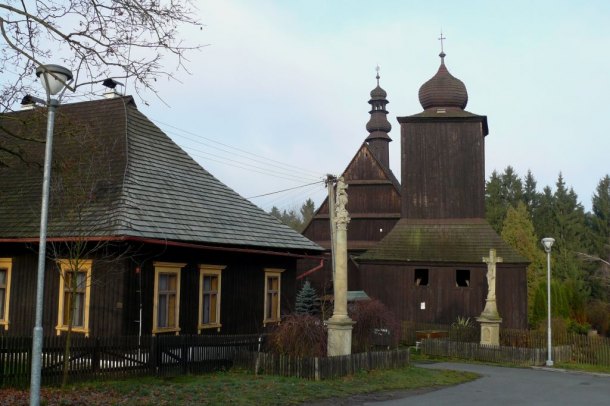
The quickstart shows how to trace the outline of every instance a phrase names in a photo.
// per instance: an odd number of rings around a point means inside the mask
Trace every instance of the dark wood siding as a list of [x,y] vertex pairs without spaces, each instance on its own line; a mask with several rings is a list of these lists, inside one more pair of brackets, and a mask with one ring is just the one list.
[[402,138],[402,205],[403,217],[420,219],[437,218],[484,218],[484,187],[485,183],[484,138],[481,123],[477,122],[436,122],[419,122],[405,123],[401,124]]
[[[369,296],[380,300],[396,313],[401,320],[431,323],[452,324],[458,316],[475,318],[481,315],[487,295],[486,264],[450,264],[441,266],[428,264],[401,265],[360,264],[362,285]],[[498,265],[497,280],[497,303],[499,312],[503,320],[502,326],[509,328],[527,328],[527,293],[525,287],[523,269],[516,266]],[[456,269],[470,270],[470,283],[468,287],[456,287]],[[429,280],[427,286],[415,286],[415,269],[429,269]],[[421,303],[425,303],[425,309],[421,309]]]
[[[348,255],[352,256],[357,255],[364,250],[372,247],[392,229],[400,217],[400,198],[398,182],[393,177],[388,170],[383,168],[366,145],[362,145],[342,175],[348,185],[348,203],[347,208],[351,219],[347,229],[348,247]],[[326,248],[330,248],[330,229],[328,203],[326,198],[303,233],[308,238]],[[332,293],[332,268],[330,258],[322,269],[307,277],[319,293]],[[361,290],[358,268],[353,261],[349,261],[348,270],[348,290]],[[301,261],[299,265],[299,273],[304,272],[318,265],[317,261]]]
[[[281,275],[281,312],[286,315],[294,310],[296,292],[296,258],[269,255],[168,248],[160,246],[139,247],[139,253],[116,261],[93,259],[89,320],[90,336],[138,335],[140,323],[140,304],[142,308],[142,334],[150,334],[152,330],[154,283],[154,261],[187,263],[181,272],[180,313],[181,334],[197,334],[199,296],[199,264],[212,264],[227,265],[222,273],[221,308],[221,333],[252,333],[264,331],[263,320],[264,294],[264,275],[267,268],[284,269]],[[35,315],[35,294],[37,263],[37,254],[21,245],[0,246],[0,257],[13,258],[10,306],[10,327],[8,331],[0,330],[0,334],[21,335],[32,335]],[[45,335],[55,335],[58,318],[59,288],[59,272],[54,262],[49,260],[46,267],[43,321],[43,331]],[[207,334],[217,334],[215,330],[203,330]]]

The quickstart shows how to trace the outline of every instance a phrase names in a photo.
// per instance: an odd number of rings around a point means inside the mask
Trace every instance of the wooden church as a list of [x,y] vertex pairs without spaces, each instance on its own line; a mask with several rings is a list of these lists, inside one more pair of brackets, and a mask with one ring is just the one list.
[[[350,222],[348,226],[349,290],[364,290],[368,296],[383,301],[402,321],[451,324],[459,317],[479,317],[484,307],[487,293],[486,264],[482,261],[493,247],[504,261],[497,265],[497,304],[503,328],[527,328],[527,295],[526,268],[528,261],[507,245],[485,220],[485,161],[484,140],[488,134],[487,117],[465,111],[469,96],[464,83],[450,74],[444,62],[445,52],[440,52],[441,63],[437,73],[420,87],[419,98],[423,111],[413,115],[397,118],[401,128],[401,185],[389,169],[388,145],[390,141],[386,92],[378,86],[371,93],[371,118],[367,125],[369,135],[343,174],[348,184]],[[328,202],[324,202],[303,234],[328,249],[329,245]],[[332,284],[331,264],[327,264],[323,272],[316,272],[308,276],[319,290]]]

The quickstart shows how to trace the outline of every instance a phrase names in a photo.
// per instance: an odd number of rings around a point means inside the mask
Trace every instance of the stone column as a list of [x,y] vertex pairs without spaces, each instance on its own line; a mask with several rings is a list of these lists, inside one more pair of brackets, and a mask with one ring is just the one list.
[[502,321],[497,309],[496,300],[496,264],[504,260],[500,257],[496,257],[496,249],[490,249],[489,257],[483,257],[483,262],[487,263],[488,267],[487,277],[488,285],[488,295],[487,295],[485,308],[479,318],[477,318],[481,325],[481,345],[490,345],[499,346],[499,328]]
[[346,189],[348,188],[341,176],[337,181],[336,202],[336,214],[334,219],[334,223],[336,230],[334,251],[335,261],[334,290],[334,307],[332,317],[326,321],[328,328],[328,356],[343,355],[351,354],[352,331],[353,321],[349,318],[347,309],[347,225],[350,220],[346,207],[348,200]]

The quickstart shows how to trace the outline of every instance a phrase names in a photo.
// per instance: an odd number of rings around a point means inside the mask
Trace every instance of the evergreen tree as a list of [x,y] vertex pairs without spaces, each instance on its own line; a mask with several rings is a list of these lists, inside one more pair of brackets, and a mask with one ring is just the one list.
[[304,228],[309,222],[313,216],[315,212],[315,204],[312,199],[308,198],[302,206],[300,210],[301,217],[302,219],[302,224]]
[[501,231],[503,220],[506,213],[502,197],[501,188],[502,190],[502,182],[498,173],[494,170],[491,175],[489,181],[486,182],[485,201],[486,219],[495,231],[499,233]]
[[527,269],[528,312],[531,318],[534,305],[534,298],[536,290],[540,282],[544,280],[545,272],[546,258],[540,247],[539,241],[534,232],[534,228],[524,203],[520,201],[516,208],[510,207],[507,212],[502,231],[501,237],[520,254],[529,260],[530,264]]
[[550,236],[554,234],[554,197],[551,189],[549,186],[545,186],[542,193],[539,196],[539,203],[533,219],[534,226],[536,234],[539,239]]
[[593,215],[591,219],[591,228],[593,239],[593,247],[595,254],[606,261],[610,261],[610,176],[608,175],[601,179],[596,188],[596,191],[592,199],[592,207]]
[[486,218],[489,223],[496,232],[501,233],[504,220],[509,207],[515,207],[522,198],[522,183],[512,167],[508,165],[503,174],[499,175],[495,170],[486,184],[486,197],[485,201],[486,207]]
[[315,302],[317,299],[317,294],[316,290],[312,287],[309,281],[305,281],[301,289],[297,294],[296,299],[295,314],[302,314],[315,315]]
[[538,208],[540,199],[540,194],[536,191],[537,183],[531,171],[529,169],[525,178],[523,189],[522,200],[525,204],[527,208],[530,218],[533,218]]

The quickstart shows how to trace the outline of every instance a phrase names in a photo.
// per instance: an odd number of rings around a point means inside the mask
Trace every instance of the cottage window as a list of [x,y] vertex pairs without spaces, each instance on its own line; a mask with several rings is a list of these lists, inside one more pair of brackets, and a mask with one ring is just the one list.
[[5,330],[8,330],[9,324],[9,314],[10,294],[10,290],[12,266],[12,258],[0,258],[0,326],[3,325]]
[[200,334],[202,329],[211,328],[216,328],[219,332],[221,326],[220,322],[221,290],[221,272],[226,266],[212,265],[200,265],[200,271],[199,290],[200,294],[199,301],[199,322],[198,331]]
[[153,334],[168,332],[174,332],[178,334],[180,330],[179,326],[180,294],[180,270],[187,264],[181,263],[176,263],[154,262],[155,272],[154,296],[153,315]]
[[72,331],[83,333],[88,337],[89,331],[89,310],[92,260],[79,259],[63,259],[58,261],[60,272],[59,306],[58,311],[58,323],[56,327],[56,332],[58,336],[63,331],[68,331],[70,324]]
[[281,281],[281,273],[284,270],[278,269],[265,269],[265,286],[264,309],[264,317],[263,324],[265,325],[268,323],[280,322]]
[[428,286],[429,274],[429,270],[427,269],[415,269],[414,282],[416,286]]
[[469,287],[470,285],[470,270],[462,269],[457,269],[456,272],[456,287]]

